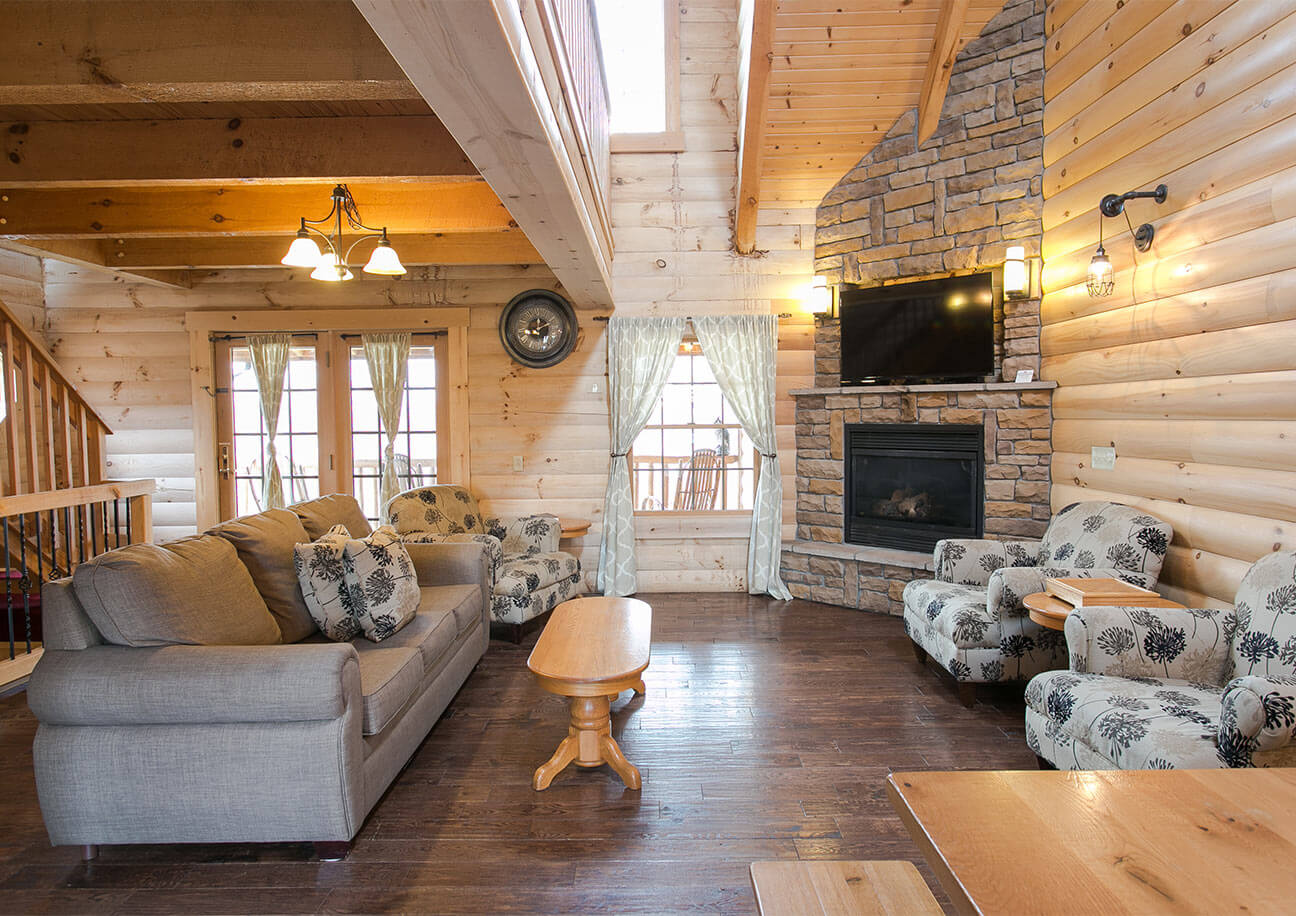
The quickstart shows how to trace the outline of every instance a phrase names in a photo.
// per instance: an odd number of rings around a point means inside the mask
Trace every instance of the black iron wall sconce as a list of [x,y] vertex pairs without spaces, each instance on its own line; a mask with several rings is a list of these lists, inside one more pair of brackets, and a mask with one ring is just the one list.
[[1102,218],[1124,215],[1132,233],[1136,250],[1140,252],[1148,252],[1154,239],[1155,229],[1151,223],[1144,223],[1134,228],[1125,209],[1126,202],[1135,199],[1153,199],[1158,205],[1166,202],[1168,191],[1166,184],[1161,184],[1151,191],[1131,191],[1121,195],[1113,194],[1105,195],[1100,202],[1100,232],[1098,248],[1090,263],[1086,285],[1090,297],[1102,297],[1110,295],[1114,290],[1114,270],[1102,244]]

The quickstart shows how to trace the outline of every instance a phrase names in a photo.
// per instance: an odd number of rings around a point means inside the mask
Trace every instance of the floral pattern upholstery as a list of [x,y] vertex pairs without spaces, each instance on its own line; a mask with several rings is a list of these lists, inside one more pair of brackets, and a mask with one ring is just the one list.
[[388,502],[383,513],[405,542],[444,542],[471,541],[485,544],[491,569],[492,591],[492,620],[502,623],[523,623],[553,608],[558,603],[583,593],[579,558],[558,550],[562,526],[553,515],[533,515],[515,519],[483,517],[474,496],[464,487],[444,485],[418,488],[398,494]]
[[1099,607],[1078,609],[1068,617],[1065,630],[1073,671],[1049,671],[1034,678],[1027,687],[1026,731],[1028,744],[1042,757],[1063,768],[1203,768],[1296,765],[1296,557],[1295,552],[1269,554],[1253,565],[1240,584],[1233,610]]
[[395,531],[389,526],[381,526],[364,539],[348,539],[344,549],[345,571],[348,581],[352,583],[357,598],[353,610],[363,635],[371,641],[378,642],[391,636],[412,620],[417,612],[420,601],[419,585],[410,557]]
[[910,638],[961,682],[1024,681],[1041,672],[1064,667],[1067,659],[1062,634],[1030,621],[1022,599],[1030,593],[1042,591],[1046,577],[1114,577],[1149,588],[1155,586],[1172,532],[1169,525],[1126,506],[1103,502],[1072,503],[1057,513],[1041,541],[999,541],[980,539],[949,539],[938,542],[934,552],[935,580],[913,580],[903,589],[905,629]]

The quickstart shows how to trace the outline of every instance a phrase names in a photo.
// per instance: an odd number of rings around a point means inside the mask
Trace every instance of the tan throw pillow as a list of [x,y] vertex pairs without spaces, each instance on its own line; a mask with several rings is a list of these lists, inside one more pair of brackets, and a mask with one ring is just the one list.
[[319,631],[331,640],[348,641],[360,634],[360,625],[355,609],[357,589],[353,587],[346,571],[345,549],[349,539],[349,533],[343,525],[336,525],[314,542],[297,544],[294,548],[294,569],[298,578],[304,602]]
[[381,526],[368,538],[347,540],[345,551],[347,574],[356,595],[355,609],[362,634],[376,643],[389,637],[408,623],[416,615],[420,599],[420,593],[412,561],[394,529],[389,526]]
[[222,538],[201,534],[162,545],[138,544],[114,550],[79,565],[73,573],[73,590],[86,612],[108,643],[137,647],[179,644],[198,645],[264,645],[281,643],[281,632],[234,547]]
[[309,539],[317,540],[338,524],[345,527],[352,538],[362,538],[372,534],[372,529],[357,500],[352,495],[339,493],[324,496],[287,507],[301,520]]
[[242,563],[247,567],[258,590],[278,625],[285,643],[295,643],[315,633],[317,627],[305,602],[294,567],[294,549],[297,544],[310,540],[298,516],[284,509],[272,509],[261,513],[236,519],[211,529],[206,533],[223,538],[233,544]]

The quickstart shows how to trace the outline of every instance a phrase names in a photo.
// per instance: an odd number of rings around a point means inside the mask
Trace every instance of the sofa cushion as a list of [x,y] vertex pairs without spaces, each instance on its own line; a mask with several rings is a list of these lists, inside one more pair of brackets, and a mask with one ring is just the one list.
[[1028,707],[1041,716],[1058,736],[1079,742],[1121,769],[1215,768],[1228,766],[1220,756],[1215,741],[1221,706],[1221,688],[1178,679],[1124,678],[1067,671],[1048,671],[1033,678],[1024,694]]
[[569,578],[580,571],[579,560],[572,554],[558,552],[556,553],[505,557],[494,586],[494,594],[521,597],[532,592],[543,589]]
[[163,545],[139,544],[114,550],[76,566],[72,585],[82,607],[108,643],[135,647],[180,644],[209,645],[268,645],[282,642],[280,630],[232,544],[222,538],[200,534]]
[[457,632],[465,632],[482,619],[481,590],[475,585],[445,585],[424,587],[420,588],[420,615],[435,610],[445,610],[453,615]]
[[223,538],[233,545],[278,625],[285,643],[295,643],[317,631],[317,627],[306,604],[294,567],[294,545],[311,540],[297,515],[284,509],[272,509],[261,513],[236,519],[211,529],[206,533]]
[[288,508],[300,518],[310,540],[317,540],[336,524],[344,526],[352,538],[363,538],[372,534],[372,528],[354,496],[338,493],[295,504]]
[[423,656],[417,649],[391,646],[371,646],[363,648],[357,644],[363,704],[362,729],[364,735],[375,735],[382,731],[420,690],[424,672]]
[[359,635],[362,629],[355,611],[357,598],[346,574],[345,548],[350,539],[346,528],[338,524],[313,542],[296,545],[294,549],[294,567],[308,611],[320,632],[330,639],[337,641],[347,641]]
[[412,563],[396,532],[389,526],[382,526],[365,539],[347,539],[344,549],[345,573],[352,593],[357,599],[352,609],[366,638],[376,642],[388,638],[408,623],[418,610],[420,599],[418,584]]
[[405,648],[416,649],[421,655],[425,674],[434,671],[446,651],[454,642],[458,634],[457,622],[452,612],[437,608],[421,609],[408,625],[388,639],[376,644],[365,640],[356,640],[353,644],[359,654],[391,648]]

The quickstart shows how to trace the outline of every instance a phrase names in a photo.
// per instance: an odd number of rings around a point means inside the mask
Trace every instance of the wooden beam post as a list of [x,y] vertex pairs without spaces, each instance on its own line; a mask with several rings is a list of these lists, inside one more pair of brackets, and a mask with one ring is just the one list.
[[771,72],[775,6],[774,0],[744,0],[741,13],[745,18],[740,43],[747,43],[747,54],[740,54],[739,93],[740,122],[738,136],[738,196],[735,217],[734,245],[739,254],[750,254],[754,248],[760,193],[761,166],[767,117],[768,92]]
[[959,38],[970,0],[942,0],[931,52],[928,60],[919,102],[917,135],[919,145],[930,137],[937,127],[955,60],[961,48]]

